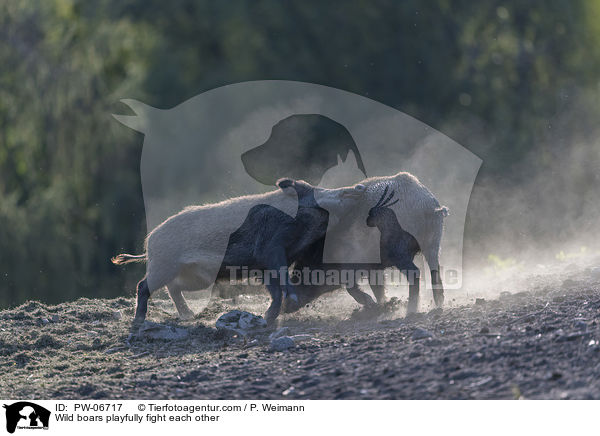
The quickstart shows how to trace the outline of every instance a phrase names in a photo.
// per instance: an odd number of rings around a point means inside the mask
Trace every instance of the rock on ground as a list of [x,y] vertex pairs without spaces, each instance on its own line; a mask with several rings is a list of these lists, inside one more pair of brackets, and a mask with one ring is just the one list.
[[139,336],[143,338],[159,340],[172,341],[182,340],[188,337],[189,333],[187,329],[154,323],[149,321],[144,321],[144,323],[139,330]]
[[266,327],[266,321],[260,316],[248,312],[237,310],[232,310],[219,317],[215,324],[216,328],[232,331],[244,335],[246,335],[253,330],[260,329]]
[[293,338],[288,336],[284,336],[273,339],[270,344],[270,349],[273,351],[284,351],[289,349],[295,347],[295,342]]
[[420,328],[416,328],[412,333],[411,335],[411,339],[415,340],[419,340],[433,337],[432,333],[424,329]]

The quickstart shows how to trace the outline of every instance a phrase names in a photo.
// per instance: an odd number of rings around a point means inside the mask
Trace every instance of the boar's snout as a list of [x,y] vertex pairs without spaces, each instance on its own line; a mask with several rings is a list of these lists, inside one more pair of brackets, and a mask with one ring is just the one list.
[[363,196],[366,191],[366,186],[359,184],[352,187],[342,188],[330,190],[324,197],[321,197],[319,203],[325,208],[329,207],[331,208],[330,212],[341,212],[349,207],[353,207]]

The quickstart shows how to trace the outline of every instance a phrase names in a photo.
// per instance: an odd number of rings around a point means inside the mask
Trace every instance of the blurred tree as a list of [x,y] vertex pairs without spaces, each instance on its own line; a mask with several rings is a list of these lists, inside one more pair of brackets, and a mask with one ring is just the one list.
[[108,258],[122,248],[139,249],[140,234],[135,232],[143,223],[143,208],[138,174],[139,148],[130,133],[118,128],[110,117],[110,105],[120,96],[129,94],[143,78],[151,39],[142,25],[132,26],[126,19],[110,21],[82,14],[78,3],[67,1],[45,2],[23,2],[11,1],[0,4],[0,62],[3,66],[0,74],[0,305],[13,304],[29,297],[58,301],[82,295],[120,295],[125,277],[109,265]]

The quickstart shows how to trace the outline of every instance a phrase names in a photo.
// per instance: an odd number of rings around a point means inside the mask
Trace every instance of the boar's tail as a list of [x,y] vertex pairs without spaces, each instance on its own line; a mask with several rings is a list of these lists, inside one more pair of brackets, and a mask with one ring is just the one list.
[[135,255],[127,254],[123,253],[125,254],[119,254],[111,259],[112,264],[120,265],[135,262],[146,262],[147,258],[146,254],[145,253],[141,255]]

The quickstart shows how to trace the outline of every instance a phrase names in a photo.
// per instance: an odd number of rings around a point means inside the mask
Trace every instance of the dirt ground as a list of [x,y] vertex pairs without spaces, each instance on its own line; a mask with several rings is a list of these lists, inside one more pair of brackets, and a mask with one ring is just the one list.
[[[600,268],[565,266],[563,270],[525,278],[523,290],[498,283],[493,292],[460,294],[448,290],[445,310],[429,310],[430,293],[423,291],[422,313],[406,318],[402,308],[379,316],[367,316],[342,290],[322,298],[295,314],[281,317],[279,327],[288,326],[290,335],[304,335],[295,347],[282,352],[270,350],[267,331],[244,338],[214,329],[216,317],[234,308],[261,314],[269,303],[266,295],[247,295],[212,301],[191,321],[179,321],[171,302],[162,293],[151,300],[149,320],[186,329],[187,337],[179,341],[139,339],[126,343],[134,302],[129,297],[110,300],[84,299],[52,306],[33,301],[0,313],[0,364],[2,371],[0,398],[11,399],[316,399],[600,399]],[[197,299],[191,303],[198,310],[206,303]],[[406,297],[401,289],[396,295],[401,301]]]

